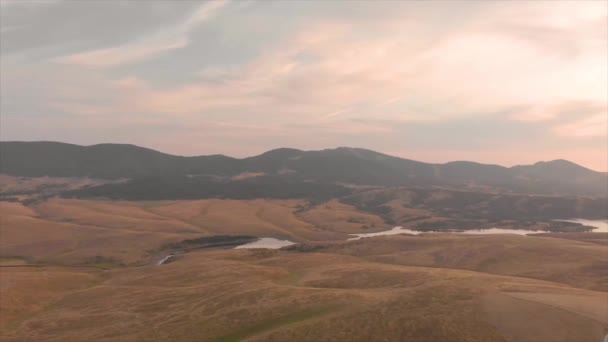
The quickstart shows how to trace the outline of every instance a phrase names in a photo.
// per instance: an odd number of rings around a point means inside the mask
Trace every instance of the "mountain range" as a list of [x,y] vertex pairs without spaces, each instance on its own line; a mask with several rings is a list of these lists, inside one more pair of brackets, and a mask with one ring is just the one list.
[[56,142],[0,142],[0,173],[24,177],[86,177],[104,179],[146,179],[155,178],[170,179],[188,177],[200,177],[213,179],[224,183],[258,179],[279,179],[283,182],[312,182],[326,184],[384,186],[434,186],[475,189],[491,189],[499,191],[522,193],[607,196],[608,188],[608,173],[597,172],[565,160],[559,160],[509,167],[464,161],[459,161],[440,164],[427,163],[391,156],[366,149],[342,147],[317,151],[305,151],[288,148],[275,149],[256,156],[239,159],[221,155],[187,157],[172,155],[134,145],[118,144],[102,144],[85,146]]

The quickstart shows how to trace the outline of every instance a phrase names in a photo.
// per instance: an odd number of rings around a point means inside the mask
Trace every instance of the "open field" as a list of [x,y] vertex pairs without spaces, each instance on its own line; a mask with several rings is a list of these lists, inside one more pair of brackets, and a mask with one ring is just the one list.
[[313,207],[298,214],[298,217],[307,222],[326,230],[341,232],[352,234],[364,231],[375,231],[381,228],[385,229],[389,227],[379,216],[358,211],[352,206],[342,203],[337,200],[332,200]]
[[348,243],[329,243],[294,246],[293,249],[308,250],[357,256],[375,262],[412,266],[436,267],[469,270],[487,273],[540,279],[559,282],[582,288],[608,291],[608,246],[564,239],[529,236],[501,235],[486,235],[478,236],[447,234],[423,234],[416,236],[402,235],[352,241]]
[[541,237],[551,237],[563,239],[568,239],[597,244],[604,245],[608,245],[608,232],[598,232],[593,234],[581,233],[546,233],[535,235]]
[[386,227],[378,216],[358,212],[352,207],[335,203],[298,213],[305,205],[305,201],[293,200],[253,200],[249,201],[219,200],[141,202],[50,199],[25,206],[20,203],[0,202],[0,256],[10,257],[19,256],[35,262],[46,262],[66,264],[90,263],[93,259],[101,259],[118,264],[144,264],[164,246],[170,243],[198,237],[216,235],[239,234],[286,239],[298,242],[311,241],[344,240],[349,236],[345,232],[359,233],[368,231],[362,227],[366,224],[375,226],[376,231]]
[[0,342],[608,342],[608,0],[0,0]]
[[2,273],[4,299],[3,307],[9,315],[2,314],[3,340],[71,341],[80,340],[111,341],[287,341],[330,341],[334,340],[367,341],[380,337],[387,341],[600,341],[607,326],[606,293],[575,288],[560,283],[462,270],[395,265],[369,261],[358,257],[333,254],[259,250],[226,250],[189,253],[166,265],[98,271],[74,271],[57,268],[3,268]]
[[[545,234],[536,236],[431,234],[384,236],[346,242],[349,233],[365,233],[388,228],[381,218],[335,200],[312,206],[301,200],[211,200],[134,202],[118,201],[51,199],[28,204],[0,202],[0,340],[13,341],[365,341],[381,339],[387,341],[525,341],[600,342],[608,328],[608,249],[601,234],[591,238],[583,233]],[[169,244],[202,237],[239,234],[292,240],[300,244],[280,250],[203,250],[174,256],[169,263],[157,266],[152,263]],[[402,214],[414,216],[422,213],[414,211]]]

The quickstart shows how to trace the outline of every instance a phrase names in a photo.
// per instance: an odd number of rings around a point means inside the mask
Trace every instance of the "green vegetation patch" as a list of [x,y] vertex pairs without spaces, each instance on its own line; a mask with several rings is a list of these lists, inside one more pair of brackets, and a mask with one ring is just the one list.
[[188,250],[206,248],[216,248],[225,247],[223,248],[233,247],[252,242],[257,240],[258,238],[254,236],[244,235],[217,235],[215,236],[210,236],[184,240],[180,242],[174,243],[168,246],[169,248],[174,249]]
[[[126,266],[125,264],[111,257],[97,255],[89,258],[84,261],[84,265],[89,266],[95,267],[103,269],[109,269]],[[70,265],[64,265],[67,266],[72,266]]]

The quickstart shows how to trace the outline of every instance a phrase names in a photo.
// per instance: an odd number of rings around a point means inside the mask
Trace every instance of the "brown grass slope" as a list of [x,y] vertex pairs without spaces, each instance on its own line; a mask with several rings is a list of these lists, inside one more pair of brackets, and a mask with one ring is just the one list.
[[339,243],[328,243],[294,247],[301,250],[309,249],[324,253],[354,255],[373,261],[410,266],[418,266],[463,269],[494,274],[523,277],[553,281],[583,288],[608,291],[608,246],[572,240],[544,237],[508,235],[466,235],[444,234],[423,234],[417,236],[405,235],[378,237]]
[[[601,341],[608,327],[608,246],[579,234],[540,236],[484,236],[441,234],[404,235],[345,241],[349,234],[382,230],[382,219],[334,200],[314,207],[297,200],[259,200],[243,201],[221,200],[136,202],[51,199],[26,206],[0,201],[0,341],[423,341],[543,341],[570,342]],[[220,234],[243,234],[291,239],[301,244],[286,250],[209,250],[176,256],[171,263],[159,266],[144,266],[169,242]],[[111,268],[65,267],[81,264]],[[403,217],[421,215],[420,211],[403,213]]]
[[[30,310],[24,320],[23,312],[3,317],[2,339],[6,341],[34,340],[39,341],[265,341],[375,341],[599,341],[608,322],[604,309],[605,293],[574,288],[556,283],[468,271],[383,264],[351,256],[319,253],[294,253],[282,251],[229,250],[193,253],[182,256],[171,264],[86,273],[86,279],[70,288],[56,289],[37,301],[37,310]],[[2,279],[43,279],[46,275],[64,271],[56,269],[35,270],[19,268],[2,269]],[[33,287],[12,286],[9,295],[13,298],[27,298]],[[22,308],[13,301],[3,305],[9,310],[18,311]]]
[[[34,262],[73,264],[89,263],[96,258],[117,264],[144,264],[164,246],[170,243],[202,236],[240,234],[288,239],[298,242],[309,241],[343,240],[349,236],[344,232],[364,232],[363,224],[348,222],[352,217],[379,225],[383,221],[377,216],[360,213],[350,206],[334,204],[328,209],[312,209],[310,214],[300,212],[307,207],[306,202],[299,200],[254,200],[248,201],[216,200],[139,202],[90,200],[51,199],[26,206],[20,203],[0,202],[0,257],[22,256]],[[321,225],[322,220],[327,220],[330,225]],[[323,210],[322,216],[316,212]]]

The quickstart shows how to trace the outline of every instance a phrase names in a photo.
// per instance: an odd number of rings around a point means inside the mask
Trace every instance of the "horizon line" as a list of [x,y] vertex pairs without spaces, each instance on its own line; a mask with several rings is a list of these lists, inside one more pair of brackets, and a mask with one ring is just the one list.
[[153,151],[171,156],[189,158],[216,156],[223,156],[229,158],[240,160],[260,156],[269,152],[282,149],[287,149],[296,150],[302,152],[318,152],[327,150],[346,149],[353,149],[364,150],[396,158],[434,165],[443,165],[452,163],[465,162],[491,166],[497,166],[509,169],[520,166],[530,166],[542,163],[547,163],[560,161],[564,161],[594,172],[608,174],[608,171],[598,171],[563,158],[559,158],[550,160],[540,160],[531,164],[515,164],[511,166],[507,166],[493,163],[485,163],[469,160],[454,160],[443,162],[427,162],[393,155],[363,147],[356,147],[344,146],[330,147],[322,149],[309,149],[309,150],[291,147],[280,147],[272,148],[258,154],[241,157],[235,157],[225,154],[219,153],[211,154],[189,155],[183,155],[164,152],[160,150],[140,145],[129,143],[118,143],[110,142],[98,143],[87,145],[59,141],[47,140],[33,140],[29,141],[23,140],[0,140],[0,143],[52,143],[70,145],[82,147],[90,147],[102,145],[117,145],[132,146]]

